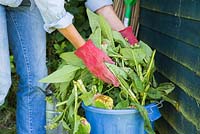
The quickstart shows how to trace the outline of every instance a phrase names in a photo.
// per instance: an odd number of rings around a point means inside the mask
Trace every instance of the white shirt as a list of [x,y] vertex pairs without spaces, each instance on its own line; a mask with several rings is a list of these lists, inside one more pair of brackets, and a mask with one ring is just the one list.
[[[64,7],[65,0],[30,0],[32,5],[34,4],[38,7],[40,11],[42,16],[45,23],[44,25],[44,29],[49,33],[53,32],[55,30],[60,28],[64,28],[71,24],[72,24],[73,16],[73,15],[66,11]],[[111,5],[112,4],[112,0],[87,0],[85,3],[86,7],[93,11],[95,11],[100,8],[107,5]],[[21,3],[24,0],[0,0],[0,4],[12,7],[18,7]]]

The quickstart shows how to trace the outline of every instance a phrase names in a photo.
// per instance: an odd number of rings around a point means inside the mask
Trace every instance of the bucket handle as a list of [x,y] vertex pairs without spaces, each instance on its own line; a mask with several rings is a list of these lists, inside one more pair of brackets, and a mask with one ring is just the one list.
[[160,100],[162,101],[156,102],[156,105],[150,106],[149,109],[150,113],[149,111],[148,114],[153,114],[153,109],[154,107],[158,107],[159,109],[163,107],[163,104],[164,100]]

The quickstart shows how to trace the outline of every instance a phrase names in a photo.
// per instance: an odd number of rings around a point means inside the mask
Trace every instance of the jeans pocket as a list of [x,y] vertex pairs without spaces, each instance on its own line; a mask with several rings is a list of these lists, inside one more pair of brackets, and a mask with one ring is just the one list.
[[0,4],[6,6],[13,7],[17,7],[21,4],[23,0],[0,0]]

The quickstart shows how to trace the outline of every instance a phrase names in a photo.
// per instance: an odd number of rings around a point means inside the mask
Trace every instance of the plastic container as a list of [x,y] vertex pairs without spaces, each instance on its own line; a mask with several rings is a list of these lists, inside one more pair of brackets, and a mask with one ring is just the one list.
[[[84,108],[85,112],[86,119],[87,119],[91,126],[91,134],[144,134],[146,133],[144,129],[144,121],[138,110],[133,109],[121,110],[109,110],[97,108],[90,106],[85,106],[83,103],[82,106]],[[154,103],[146,106],[145,107],[149,114],[150,120],[152,124],[153,127],[154,125],[154,121],[161,117],[159,110],[157,106],[158,105]]]
[[85,106],[83,103],[82,105],[85,111],[86,118],[90,124],[91,126],[91,134],[144,134],[144,122],[142,117],[138,111],[133,109],[131,110],[109,110],[97,108],[90,106]]

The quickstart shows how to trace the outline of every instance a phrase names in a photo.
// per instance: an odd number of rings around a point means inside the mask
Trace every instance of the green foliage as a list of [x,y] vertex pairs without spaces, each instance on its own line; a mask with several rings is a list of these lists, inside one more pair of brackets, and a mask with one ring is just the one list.
[[71,65],[64,65],[63,67],[53,73],[47,77],[39,81],[41,82],[48,83],[46,82],[51,83],[57,83],[68,82],[72,80],[74,78],[76,71],[80,69],[79,67]]
[[[61,58],[64,59],[63,66],[68,68],[61,71],[59,69],[55,72],[42,80],[44,82],[48,82],[53,83],[54,81],[61,82],[67,82],[65,83],[58,83],[56,87],[57,87],[55,94],[60,102],[57,106],[64,115],[58,121],[65,121],[66,125],[70,127],[69,133],[78,133],[82,129],[80,126],[80,114],[77,109],[78,109],[82,101],[87,105],[89,105],[107,109],[113,108],[113,102],[114,104],[114,109],[126,109],[133,106],[139,111],[145,122],[145,128],[148,133],[153,134],[155,133],[152,128],[148,116],[148,114],[144,106],[150,102],[159,100],[163,99],[172,103],[177,104],[166,96],[173,91],[174,87],[173,83],[162,83],[159,85],[155,84],[155,79],[153,75],[156,69],[154,64],[155,50],[153,52],[150,47],[141,41],[134,47],[129,45],[117,32],[113,32],[107,23],[102,16],[98,16],[87,9],[88,17],[89,15],[90,26],[93,32],[89,39],[93,40],[96,44],[100,48],[115,60],[115,64],[106,64],[111,71],[118,79],[120,83],[120,87],[117,88],[98,80],[89,73],[82,63],[82,61],[78,60],[76,56],[74,56],[72,52],[68,52],[61,54]],[[57,86],[62,84],[66,84],[64,90],[59,86]],[[60,99],[60,95],[64,94],[65,98]],[[99,98],[95,96],[104,96],[108,96]],[[69,74],[73,71],[73,75]],[[68,77],[62,77],[64,76],[70,76]]]

